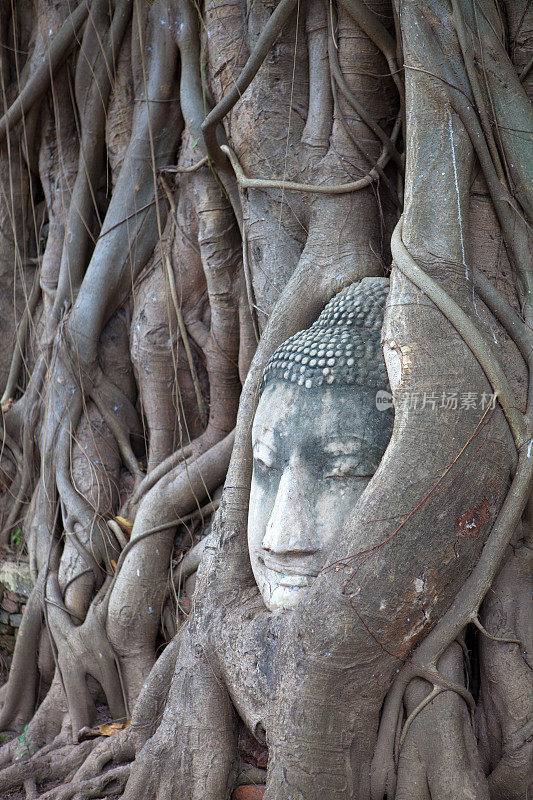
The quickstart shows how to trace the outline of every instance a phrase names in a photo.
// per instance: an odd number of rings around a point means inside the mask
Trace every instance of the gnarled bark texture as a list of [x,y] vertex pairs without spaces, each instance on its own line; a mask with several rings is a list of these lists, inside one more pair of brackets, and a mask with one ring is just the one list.
[[[531,549],[533,545],[533,352],[532,173],[533,9],[529,0],[305,0],[256,1],[22,0],[0,7],[0,307],[2,420],[0,459],[0,547],[28,558],[35,587],[25,609],[7,681],[0,691],[0,794],[24,788],[27,796],[60,799],[112,796],[135,800],[223,800],[240,785],[257,783],[264,800],[468,800],[525,800],[532,788]],[[338,290],[367,276],[391,276],[382,340],[395,407],[394,433],[379,468],[349,515],[331,561],[294,610],[273,614],[266,609],[251,572],[246,533],[251,473],[251,429],[263,367],[280,343],[311,324]],[[103,720],[119,722],[120,732],[101,737]]]

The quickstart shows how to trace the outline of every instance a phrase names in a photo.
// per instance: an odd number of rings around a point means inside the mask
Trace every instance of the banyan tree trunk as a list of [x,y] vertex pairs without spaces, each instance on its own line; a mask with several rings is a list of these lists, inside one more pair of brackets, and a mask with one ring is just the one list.
[[[7,681],[0,691],[0,725],[7,738],[0,750],[0,795],[24,786],[27,797],[70,798],[121,796],[130,800],[219,800],[232,797],[237,783],[258,781],[265,800],[415,800],[471,798],[524,800],[531,787],[532,645],[529,632],[533,481],[532,182],[531,168],[532,10],[527,0],[366,0],[190,3],[186,0],[21,2],[0,7],[0,230],[2,445],[0,452],[0,542],[7,556],[17,547],[29,560],[34,587],[24,612]],[[375,276],[391,277],[381,337],[395,410],[393,435],[377,471],[349,515],[330,560],[294,611],[267,611],[251,571],[246,530],[252,466],[251,430],[264,368],[278,345],[313,323],[328,301],[347,285]],[[120,732],[105,738],[97,725],[117,721]],[[255,754],[246,767],[244,740]]]

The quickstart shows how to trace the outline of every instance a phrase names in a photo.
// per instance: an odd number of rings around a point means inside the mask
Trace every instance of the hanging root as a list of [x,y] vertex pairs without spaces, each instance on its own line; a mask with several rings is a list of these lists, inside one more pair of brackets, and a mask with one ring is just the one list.
[[217,138],[217,128],[219,124],[239,100],[257,73],[269,52],[271,47],[296,6],[296,0],[281,0],[276,7],[266,23],[246,64],[235,81],[231,89],[208,115],[202,125],[202,132],[207,151],[215,166],[223,170],[228,168],[225,154],[221,150]]
[[0,142],[31,108],[37,102],[45,95],[51,83],[54,71],[62,64],[77,41],[77,34],[85,22],[89,12],[89,0],[84,0],[73,11],[64,22],[62,28],[54,37],[53,41],[50,45],[48,57],[35,71],[24,88],[10,108],[0,120]]

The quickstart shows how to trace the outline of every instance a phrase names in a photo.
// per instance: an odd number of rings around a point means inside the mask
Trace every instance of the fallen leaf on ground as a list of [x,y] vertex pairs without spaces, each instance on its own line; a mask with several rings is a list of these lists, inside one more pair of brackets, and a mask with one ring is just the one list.
[[131,720],[129,719],[125,722],[114,722],[100,725],[98,728],[99,734],[103,736],[110,736],[115,734],[119,732],[129,726]]

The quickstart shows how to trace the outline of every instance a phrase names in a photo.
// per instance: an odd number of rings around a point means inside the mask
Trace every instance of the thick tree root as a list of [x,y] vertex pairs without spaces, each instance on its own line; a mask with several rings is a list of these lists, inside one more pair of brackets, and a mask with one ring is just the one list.
[[90,675],[98,681],[106,696],[113,719],[126,719],[128,706],[121,678],[120,665],[105,632],[105,624],[101,621],[102,609],[92,605],[82,625],[75,625],[70,618],[69,614],[61,609],[61,596],[56,579],[51,575],[49,579],[50,593],[56,604],[49,609],[50,621],[55,641],[58,647],[58,663],[62,682],[68,700],[73,739],[77,741],[78,733],[83,727],[91,725],[95,715],[94,704],[86,684],[86,676]]
[[[488,784],[482,770],[470,715],[464,703],[457,693],[441,691],[436,697],[433,693],[427,694],[427,686],[423,681],[415,680],[407,688],[405,698],[407,712],[410,716],[416,708],[420,708],[407,732],[399,755],[397,788],[394,797],[399,800],[468,800],[474,797],[478,800],[489,800]],[[459,644],[452,644],[439,661],[439,672],[451,683],[458,684],[464,682],[463,653]],[[422,709],[422,702],[432,695],[434,699]]]
[[[519,800],[533,787],[533,738],[532,711],[533,639],[530,621],[532,613],[531,580],[533,561],[533,550],[521,542],[509,555],[480,611],[484,625],[495,637],[480,637],[480,657],[481,687],[476,719],[484,770],[488,773],[491,797]],[[521,640],[521,644],[507,643],[513,636]]]
[[0,142],[9,131],[18,123],[25,113],[29,112],[33,105],[44,96],[50,85],[54,71],[58,68],[68,55],[70,50],[76,42],[78,32],[88,17],[90,2],[84,1],[72,12],[64,23],[61,29],[56,35],[50,48],[49,58],[37,68],[20,94],[12,105],[0,120]]
[[[494,358],[476,327],[462,310],[437,283],[421,269],[410,255],[402,241],[402,219],[394,232],[392,242],[393,254],[398,265],[415,284],[424,291],[450,320],[469,346],[483,368],[501,404],[514,437],[518,453],[518,465],[510,488],[494,524],[479,561],[450,608],[423,642],[413,652],[395,680],[386,701],[373,763],[372,782],[372,798],[378,800],[395,785],[395,769],[393,761],[394,732],[404,694],[411,680],[418,676],[433,684],[432,699],[438,695],[438,686],[446,687],[446,681],[438,674],[437,661],[469,623],[479,624],[478,611],[488,590],[493,583],[507,548],[525,510],[533,489],[533,461],[531,455],[533,420],[533,393],[530,386],[525,414],[521,412],[500,366]],[[425,697],[408,718],[399,744],[403,744],[408,729],[427,702]],[[530,334],[518,319],[516,323],[518,344],[522,347],[524,338]],[[531,375],[533,371],[533,352],[526,352],[526,361]],[[494,293],[489,291],[484,294],[489,300]],[[457,686],[449,686],[459,693],[464,694]],[[510,307],[503,316],[509,320]]]
[[131,764],[123,764],[96,775],[85,781],[79,781],[74,778],[69,781],[68,785],[52,789],[39,796],[44,800],[92,800],[92,798],[102,798],[108,795],[121,795],[130,774]]
[[[124,795],[124,800],[153,800],[164,797],[170,800],[185,800],[194,796],[206,800],[228,800],[236,777],[237,763],[235,713],[224,685],[200,647],[192,641],[189,630],[178,633],[180,649],[167,700],[159,725],[151,737],[137,754],[134,767]],[[160,766],[157,770],[152,769],[155,762]]]
[[7,767],[0,771],[0,792],[5,793],[22,785],[24,781],[31,778],[39,783],[43,783],[64,778],[73,773],[81,766],[94,747],[94,742],[84,742],[79,745],[67,745],[52,748],[48,747],[43,748],[43,752],[37,752],[30,758],[28,753],[24,759]]

